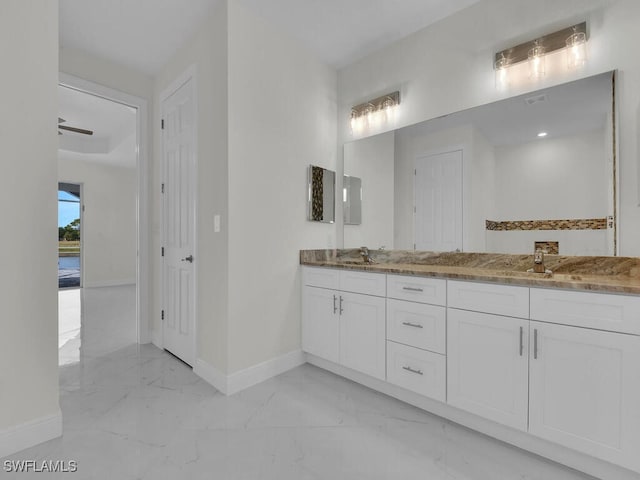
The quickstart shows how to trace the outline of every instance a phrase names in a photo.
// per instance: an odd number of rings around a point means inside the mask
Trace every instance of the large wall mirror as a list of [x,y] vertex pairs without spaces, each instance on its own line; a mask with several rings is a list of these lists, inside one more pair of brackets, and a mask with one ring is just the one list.
[[532,253],[536,247],[564,255],[616,255],[616,152],[613,84],[614,71],[448,115],[396,130],[344,144],[344,175],[362,178],[361,225],[344,225],[344,247],[349,248],[362,246],[414,250],[513,253]]

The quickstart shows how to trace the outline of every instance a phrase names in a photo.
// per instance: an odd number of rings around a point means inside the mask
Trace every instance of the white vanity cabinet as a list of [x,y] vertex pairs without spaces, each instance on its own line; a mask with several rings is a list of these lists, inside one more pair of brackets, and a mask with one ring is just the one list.
[[385,371],[386,360],[385,349],[385,274],[345,271],[305,267],[303,271],[302,318],[302,349],[306,352],[382,380],[386,378]]
[[[396,275],[325,268],[304,267],[303,274],[302,350],[332,363],[326,368],[417,405],[415,393],[429,401],[427,408],[443,416],[548,457],[606,478],[619,478],[620,466],[634,473],[620,478],[634,478],[640,471],[640,296],[508,285],[494,283]],[[367,375],[354,377],[353,370]],[[487,428],[485,419],[495,423]]]
[[[528,288],[467,282],[449,281],[448,286],[447,333],[447,353],[448,367],[447,371],[448,403],[453,406],[520,430],[526,431],[528,410],[528,347],[529,325],[528,315],[529,301]],[[504,314],[519,314],[526,318],[516,318]]]
[[[640,336],[557,324],[568,320],[574,325],[580,323],[579,316],[582,312],[585,317],[584,325],[604,329],[615,325],[622,330],[635,329],[640,321],[640,298],[627,296],[532,289],[532,316],[546,321],[531,321],[530,353],[529,432],[537,436],[640,472]],[[602,317],[599,323],[595,312],[600,312]]]

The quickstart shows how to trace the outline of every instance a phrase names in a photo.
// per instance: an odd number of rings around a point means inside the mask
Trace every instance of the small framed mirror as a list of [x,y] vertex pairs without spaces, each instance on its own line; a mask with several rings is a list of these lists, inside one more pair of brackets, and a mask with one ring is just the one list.
[[344,175],[343,178],[343,219],[345,225],[360,225],[362,222],[362,181],[359,177]]
[[325,223],[335,223],[335,188],[336,172],[316,166],[310,164],[308,172],[308,220]]

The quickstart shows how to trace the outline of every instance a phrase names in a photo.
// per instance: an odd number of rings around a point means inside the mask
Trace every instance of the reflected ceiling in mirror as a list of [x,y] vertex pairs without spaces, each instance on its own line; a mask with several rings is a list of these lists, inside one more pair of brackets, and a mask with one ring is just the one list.
[[[367,187],[362,203],[362,225],[344,225],[344,244],[346,248],[368,245],[373,248],[383,245],[397,249],[414,249],[416,244],[433,246],[432,250],[441,251],[450,243],[438,243],[437,237],[445,238],[453,228],[448,219],[462,215],[462,251],[505,253],[533,253],[536,243],[550,246],[549,252],[571,255],[613,255],[616,250],[616,229],[615,134],[613,110],[613,71],[444,116],[394,131],[344,144],[344,175],[358,176]],[[452,151],[461,151],[463,157],[461,202],[451,196],[450,189],[444,188],[443,158]],[[428,168],[429,172],[417,172],[416,168]]]

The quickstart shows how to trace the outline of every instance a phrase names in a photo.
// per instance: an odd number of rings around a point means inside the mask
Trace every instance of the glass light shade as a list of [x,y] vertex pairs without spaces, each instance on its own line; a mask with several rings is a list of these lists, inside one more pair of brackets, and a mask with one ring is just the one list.
[[390,122],[394,121],[395,117],[395,110],[396,104],[394,100],[389,98],[383,102],[382,106],[382,110],[384,113],[384,119],[386,122]]
[[529,50],[528,54],[528,58],[530,77],[534,78],[538,78],[544,76],[546,72],[545,69],[545,48],[539,45],[537,45]]
[[509,86],[509,77],[507,69],[509,65],[508,60],[502,54],[501,58],[496,61],[494,65],[495,75],[495,85],[497,89],[503,89]]
[[350,125],[352,134],[353,133],[358,133],[358,129],[359,125],[357,112],[354,110],[352,110],[351,113]]
[[586,34],[583,32],[576,32],[569,36],[566,41],[567,49],[567,66],[569,69],[573,69],[581,67],[586,63]]

